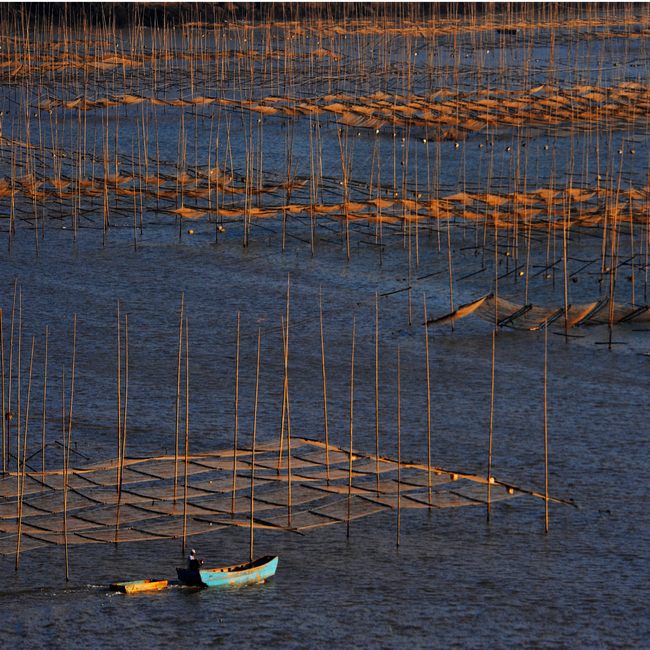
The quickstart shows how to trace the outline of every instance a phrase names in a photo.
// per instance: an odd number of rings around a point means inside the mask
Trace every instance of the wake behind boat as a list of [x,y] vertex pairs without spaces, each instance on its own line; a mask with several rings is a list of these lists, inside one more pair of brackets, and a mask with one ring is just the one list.
[[179,581],[189,586],[223,588],[263,583],[275,574],[278,562],[278,557],[269,555],[257,559],[251,562],[219,568],[201,569],[176,568]]

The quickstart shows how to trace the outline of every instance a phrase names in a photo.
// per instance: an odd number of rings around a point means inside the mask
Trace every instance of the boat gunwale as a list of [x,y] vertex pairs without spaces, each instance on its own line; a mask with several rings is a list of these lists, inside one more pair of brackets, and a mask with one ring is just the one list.
[[250,562],[220,568],[191,570],[183,567],[176,567],[179,580],[187,586],[200,587],[241,586],[254,583],[264,582],[275,574],[276,569],[280,556],[267,555]]
[[226,574],[231,573],[244,573],[253,569],[257,569],[270,563],[279,556],[275,556],[267,555],[250,562],[242,563],[225,567],[209,568],[206,569],[202,568],[197,571],[200,573],[222,573]]

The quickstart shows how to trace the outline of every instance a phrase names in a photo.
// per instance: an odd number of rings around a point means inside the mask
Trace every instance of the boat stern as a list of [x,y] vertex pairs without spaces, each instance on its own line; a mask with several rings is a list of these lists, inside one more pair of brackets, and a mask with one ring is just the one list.
[[176,570],[179,581],[186,585],[191,586],[201,587],[205,586],[201,579],[200,571],[192,570],[182,567],[177,567]]

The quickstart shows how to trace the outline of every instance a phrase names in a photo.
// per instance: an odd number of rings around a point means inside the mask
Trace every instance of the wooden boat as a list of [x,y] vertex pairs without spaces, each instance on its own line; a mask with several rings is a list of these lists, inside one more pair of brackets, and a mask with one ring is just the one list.
[[110,590],[129,594],[150,591],[159,591],[165,589],[168,585],[168,580],[143,579],[143,580],[120,582],[112,583],[110,586]]
[[275,574],[278,562],[278,556],[264,556],[253,561],[237,565],[219,568],[192,570],[185,568],[177,568],[178,577],[181,582],[190,586],[223,588],[262,583]]

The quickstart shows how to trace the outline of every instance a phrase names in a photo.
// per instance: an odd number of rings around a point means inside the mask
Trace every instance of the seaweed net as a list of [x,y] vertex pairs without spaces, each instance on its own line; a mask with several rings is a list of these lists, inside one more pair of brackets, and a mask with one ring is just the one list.
[[[415,198],[391,188],[376,187],[371,190],[354,187],[355,199],[351,201],[335,179],[323,178],[323,184],[332,198],[331,202],[314,202],[308,178],[294,178],[288,181],[258,174],[252,180],[231,170],[218,168],[197,168],[193,174],[178,173],[170,163],[156,163],[165,173],[155,174],[139,173],[125,174],[88,177],[74,177],[78,170],[70,169],[52,176],[31,173],[11,178],[0,178],[0,199],[8,199],[13,207],[12,223],[18,220],[35,225],[40,218],[65,219],[76,212],[85,223],[107,224],[120,218],[133,220],[134,204],[143,207],[151,224],[160,217],[191,222],[207,219],[214,222],[251,224],[268,220],[293,219],[370,225],[414,223],[433,224],[449,220],[477,223],[489,228],[510,229],[522,226],[528,229],[566,229],[606,227],[622,223],[647,225],[650,214],[650,186],[616,190],[600,185],[581,188],[570,187],[538,188],[525,192],[442,193],[420,192]],[[0,139],[0,154],[8,143]]]
[[[252,449],[222,450],[185,457],[164,456],[126,460],[121,475],[118,461],[112,460],[72,469],[25,473],[21,491],[18,473],[7,473],[0,481],[0,555],[6,556],[46,546],[133,542],[188,536],[251,525],[251,475],[254,481],[253,528],[303,533],[310,529],[349,521],[391,509],[446,508],[486,504],[488,483],[486,477],[415,463],[368,455],[300,437],[291,441],[290,455],[271,444],[256,450],[254,464]],[[526,495],[544,499],[541,493],[491,478],[489,499],[494,502]],[[570,503],[561,499],[552,497],[552,501]]]
[[38,103],[39,110],[71,109],[87,111],[139,104],[183,108],[214,105],[233,110],[287,117],[321,115],[334,119],[340,124],[357,128],[376,129],[402,127],[426,127],[429,139],[464,140],[469,134],[490,128],[537,127],[546,129],[569,124],[575,129],[591,130],[598,125],[609,128],[645,118],[650,104],[650,89],[640,82],[627,81],[614,86],[579,85],[566,88],[545,84],[523,90],[482,89],[471,92],[460,92],[452,88],[441,88],[428,95],[394,95],[379,91],[367,96],[358,96],[342,93],[306,98],[270,96],[253,99],[233,99],[220,96],[194,96],[190,98],[119,94],[95,98],[80,96],[70,99],[52,97]]
[[481,319],[505,327],[533,331],[543,329],[546,325],[550,328],[572,328],[584,325],[620,324],[632,322],[646,325],[650,323],[650,305],[629,305],[613,302],[607,297],[594,302],[574,305],[547,307],[528,304],[516,303],[492,294],[487,294],[469,303],[462,305],[452,312],[440,317],[428,320],[426,325],[440,325],[458,320],[474,314]]

